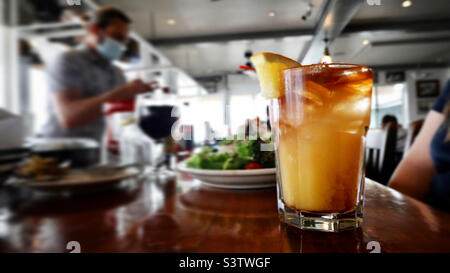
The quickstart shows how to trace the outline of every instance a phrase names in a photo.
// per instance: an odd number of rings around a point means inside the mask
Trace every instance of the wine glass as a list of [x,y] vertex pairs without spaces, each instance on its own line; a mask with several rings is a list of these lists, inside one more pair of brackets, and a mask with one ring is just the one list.
[[157,89],[151,93],[142,94],[137,97],[135,112],[137,123],[140,129],[151,141],[151,162],[149,162],[151,166],[150,170],[154,173],[157,178],[161,176],[173,176],[173,172],[163,168],[166,157],[165,152],[162,144],[173,143],[172,134],[173,128],[179,117],[179,109],[177,105],[176,96],[170,93],[170,91],[167,87]]

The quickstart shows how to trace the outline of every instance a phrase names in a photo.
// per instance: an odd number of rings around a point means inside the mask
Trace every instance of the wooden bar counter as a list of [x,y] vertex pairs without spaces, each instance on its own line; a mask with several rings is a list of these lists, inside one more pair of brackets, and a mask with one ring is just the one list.
[[450,252],[450,215],[372,181],[366,179],[364,218],[363,227],[356,230],[337,233],[326,233],[300,230],[283,224],[278,220],[276,189],[252,191],[237,191],[213,189],[201,185],[199,181],[185,179],[180,176],[174,181],[130,181],[125,189],[71,196],[38,194],[24,189],[1,187],[0,191],[12,191],[16,198],[2,207],[0,215],[0,252],[70,252],[66,248],[68,241],[80,242],[82,252],[291,252],[318,253],[350,252],[365,253],[371,252],[371,240],[379,243],[381,252]]

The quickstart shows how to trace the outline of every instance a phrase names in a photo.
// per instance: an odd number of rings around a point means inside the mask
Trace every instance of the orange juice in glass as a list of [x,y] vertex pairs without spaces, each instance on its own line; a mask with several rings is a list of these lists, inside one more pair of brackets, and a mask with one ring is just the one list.
[[[287,68],[281,69],[276,73],[272,73],[272,78],[280,77],[275,85],[262,87],[263,94],[271,99],[271,118],[277,158],[279,212],[282,221],[303,229],[311,229],[334,232],[358,227],[362,221],[364,181],[364,155],[365,137],[370,121],[372,82],[372,72],[368,67],[350,64],[317,64],[305,66],[291,64]],[[278,88],[276,94],[266,92],[271,88]],[[259,77],[262,75],[256,65]]]

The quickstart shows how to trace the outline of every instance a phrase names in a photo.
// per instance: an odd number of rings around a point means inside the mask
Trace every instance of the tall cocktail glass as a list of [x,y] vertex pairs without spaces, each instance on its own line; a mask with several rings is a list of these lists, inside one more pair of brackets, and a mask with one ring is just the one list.
[[372,83],[372,72],[368,67],[349,64],[316,64],[284,70],[284,91],[280,97],[271,100],[271,120],[274,131],[274,139],[277,158],[278,192],[278,203],[280,218],[283,222],[304,229],[312,229],[332,232],[356,228],[362,223],[364,190],[364,160],[365,138],[370,122]]

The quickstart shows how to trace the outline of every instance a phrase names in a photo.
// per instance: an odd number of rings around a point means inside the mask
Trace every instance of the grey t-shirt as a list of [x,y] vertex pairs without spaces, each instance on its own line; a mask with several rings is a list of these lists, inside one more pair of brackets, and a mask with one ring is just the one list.
[[[66,90],[79,90],[85,98],[93,97],[114,89],[119,86],[125,84],[125,77],[120,69],[94,51],[84,46],[82,48],[63,53],[48,65],[47,75],[50,98],[52,94]],[[103,134],[104,128],[104,118],[102,117],[88,124],[72,129],[64,129],[60,124],[57,118],[52,100],[48,104],[48,116],[45,124],[39,133],[40,136],[49,137],[85,137],[100,140]]]

